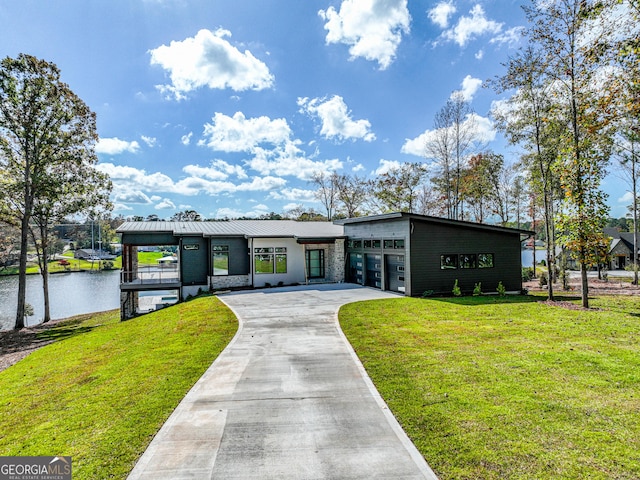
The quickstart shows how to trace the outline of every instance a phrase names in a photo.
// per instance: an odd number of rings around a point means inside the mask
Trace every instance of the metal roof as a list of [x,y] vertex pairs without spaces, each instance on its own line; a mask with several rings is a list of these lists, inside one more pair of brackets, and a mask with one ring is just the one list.
[[126,222],[118,228],[116,232],[129,234],[142,233],[170,233],[176,236],[194,236],[214,237],[237,236],[259,238],[279,237],[300,238],[332,238],[345,236],[343,226],[328,222],[301,222],[290,220],[230,220],[228,221],[200,222]]
[[412,219],[429,223],[446,224],[456,226],[487,230],[498,231],[510,233],[518,233],[522,235],[534,236],[535,232],[526,230],[472,222],[448,219],[444,218],[416,214],[403,212],[392,212],[394,213],[383,214],[363,217],[359,217],[337,220],[336,223],[342,225],[380,221],[403,218]]

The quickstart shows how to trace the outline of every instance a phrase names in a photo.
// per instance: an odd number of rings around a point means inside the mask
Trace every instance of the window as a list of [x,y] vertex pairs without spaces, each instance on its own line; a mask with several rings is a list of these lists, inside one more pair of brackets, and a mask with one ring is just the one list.
[[398,240],[394,240],[394,249],[404,249],[405,247],[405,243],[404,239],[400,239]]
[[256,274],[280,274],[287,273],[287,251],[286,247],[262,247],[254,249],[254,270]]
[[275,257],[275,267],[276,271],[275,273],[279,274],[283,274],[287,273],[287,255],[285,254],[276,254]]
[[229,271],[229,245],[215,245],[212,247],[213,251],[213,276],[224,276],[228,275]]
[[385,249],[393,249],[394,247],[394,241],[392,240],[384,240],[383,244]]
[[325,276],[324,254],[324,250],[320,249],[318,250],[308,250],[305,252],[306,260],[306,266],[307,270],[308,278],[324,278]]
[[480,253],[482,254],[478,254],[478,268],[493,268],[494,266],[494,255],[489,253]]
[[274,273],[274,258],[272,254],[254,254],[255,270],[255,274],[270,274]]
[[459,263],[459,268],[464,269],[471,269],[476,268],[477,264],[477,258],[475,254],[460,254]]
[[457,269],[458,265],[458,256],[456,255],[441,255],[441,269],[445,270],[446,269]]
[[354,240],[353,243],[353,248],[358,248],[356,249],[362,248],[362,240]]
[[378,239],[374,239],[370,240],[364,240],[364,248],[373,249],[379,249],[381,246],[381,241]]

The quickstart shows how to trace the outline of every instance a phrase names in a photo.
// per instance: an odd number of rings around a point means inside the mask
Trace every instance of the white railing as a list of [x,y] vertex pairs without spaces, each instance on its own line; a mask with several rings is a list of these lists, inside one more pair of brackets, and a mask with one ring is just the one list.
[[121,271],[121,284],[133,284],[146,285],[153,284],[176,283],[180,282],[179,270],[177,265],[170,266],[163,266],[141,267],[136,271]]

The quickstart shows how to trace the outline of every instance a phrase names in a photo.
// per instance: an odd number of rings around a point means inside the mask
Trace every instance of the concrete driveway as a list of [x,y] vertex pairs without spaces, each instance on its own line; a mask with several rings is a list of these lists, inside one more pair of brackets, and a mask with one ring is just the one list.
[[232,309],[241,322],[238,334],[187,395],[162,428],[130,474],[129,479],[374,479],[436,479],[435,475],[404,433],[379,396],[338,326],[337,311],[341,305],[361,300],[393,298],[393,294],[348,284],[266,289],[221,295],[220,299]]

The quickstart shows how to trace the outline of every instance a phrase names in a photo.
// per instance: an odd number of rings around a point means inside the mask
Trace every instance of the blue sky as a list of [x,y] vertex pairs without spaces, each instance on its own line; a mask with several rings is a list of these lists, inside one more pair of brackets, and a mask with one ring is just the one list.
[[[503,62],[521,46],[520,33],[526,25],[520,1],[476,0],[429,1],[425,0],[95,0],[3,0],[0,4],[0,57],[27,53],[55,63],[61,70],[63,80],[97,113],[99,169],[110,174],[114,185],[115,214],[169,217],[179,210],[194,209],[207,218],[256,216],[273,211],[279,213],[298,205],[323,210],[314,199],[309,177],[315,171],[337,171],[369,178],[398,163],[422,161],[423,140],[433,127],[434,116],[454,91],[462,91],[473,107],[484,142],[511,162],[518,159],[518,149],[507,145],[493,129],[489,116],[492,103],[501,99],[492,90],[482,88],[482,82],[504,72]],[[613,175],[604,182],[614,217],[625,214],[624,183]]]

